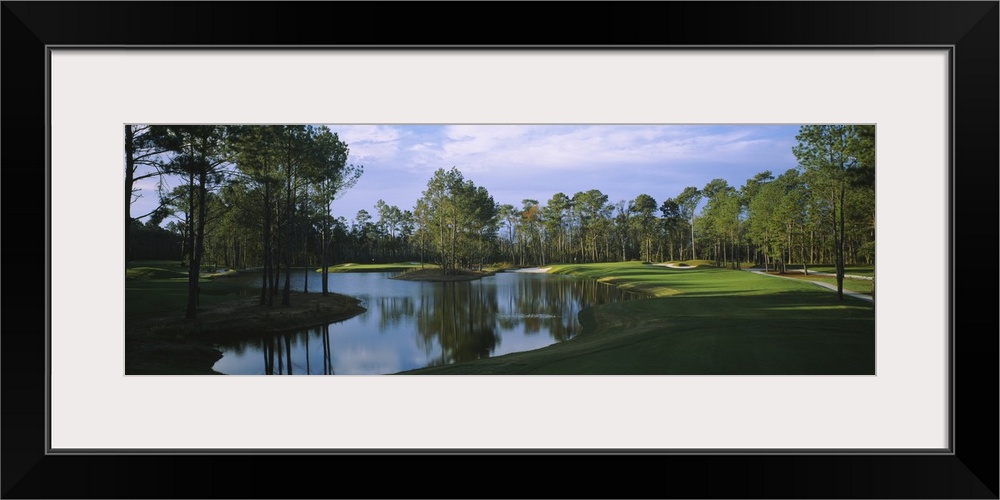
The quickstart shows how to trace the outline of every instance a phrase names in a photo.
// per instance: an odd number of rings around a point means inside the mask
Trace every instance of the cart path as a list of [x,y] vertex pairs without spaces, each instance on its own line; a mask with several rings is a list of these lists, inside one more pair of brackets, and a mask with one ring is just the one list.
[[[799,278],[795,278],[780,276],[769,274],[763,271],[752,269],[748,269],[747,271],[766,276],[787,279],[792,279],[798,281],[805,281],[836,292],[837,289],[836,285],[821,282],[804,280]],[[849,291],[845,289],[842,294],[870,303],[874,303],[874,298],[867,295]],[[822,276],[835,276],[835,275],[824,273],[813,273]]]
[[[859,279],[864,280],[873,280],[873,276],[851,275],[845,274],[845,278]],[[837,275],[833,273],[819,272],[809,270],[809,275],[814,275],[828,277],[834,277]],[[799,269],[787,270],[787,272],[792,273],[803,273],[806,271]]]

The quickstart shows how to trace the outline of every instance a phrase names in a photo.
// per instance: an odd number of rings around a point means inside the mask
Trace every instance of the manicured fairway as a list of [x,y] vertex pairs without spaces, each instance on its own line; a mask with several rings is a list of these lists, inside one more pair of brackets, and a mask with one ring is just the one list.
[[[186,306],[188,290],[187,271],[176,262],[162,261],[146,261],[137,263],[126,270],[125,289],[125,319],[139,318],[179,311],[183,312]],[[201,288],[200,303],[207,306],[237,298],[242,287],[225,281],[215,281],[203,276],[198,280]]]
[[[874,276],[874,267],[870,266],[858,265],[860,266],[845,266],[845,275],[850,275],[871,277]],[[831,266],[820,265],[818,266],[810,266],[808,271],[813,272],[828,273],[832,274],[836,272],[835,267]],[[798,270],[802,269],[802,265],[788,265],[787,267],[788,271],[793,269]]]
[[587,331],[573,339],[534,351],[421,370],[417,373],[440,374],[727,374],[739,375],[874,374],[876,354],[874,310],[871,304],[850,298],[839,301],[835,293],[808,283],[759,275],[748,272],[706,267],[678,269],[633,263],[552,266],[550,271],[595,279],[627,289],[649,293],[653,299],[622,302],[585,310],[580,314]]
[[[332,273],[345,272],[385,272],[404,271],[421,268],[421,264],[413,262],[401,262],[399,263],[377,264],[367,264],[347,263],[328,267],[328,272]],[[430,264],[424,264],[424,268],[431,267],[438,267]],[[322,268],[315,270],[320,273]]]
[[[872,295],[872,289],[873,281],[871,280],[852,278],[845,277],[843,284],[844,290],[868,295]],[[779,276],[806,281],[811,281],[824,283],[835,286],[837,285],[836,277],[820,276],[811,274],[807,276],[795,273],[789,273]]]

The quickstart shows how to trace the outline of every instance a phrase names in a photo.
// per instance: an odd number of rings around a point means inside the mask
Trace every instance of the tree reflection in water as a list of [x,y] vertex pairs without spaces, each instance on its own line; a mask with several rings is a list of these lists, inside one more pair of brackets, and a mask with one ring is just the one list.
[[[583,330],[577,317],[586,307],[642,297],[596,281],[541,274],[504,273],[472,282],[424,283],[392,281],[387,276],[358,274],[335,276],[344,282],[336,287],[341,290],[354,290],[365,301],[368,312],[346,321],[287,333],[262,335],[251,341],[234,341],[220,347],[224,354],[216,369],[224,373],[311,375],[331,375],[335,372],[353,374],[393,373],[416,368],[475,360],[518,351],[528,350],[571,339]],[[331,339],[337,344],[337,351],[332,350]]]
[[495,287],[476,286],[470,282],[452,282],[435,288],[433,292],[423,297],[417,319],[417,342],[429,355],[437,345],[440,349],[439,358],[429,360],[431,365],[437,365],[454,363],[489,357],[500,343],[500,338],[495,319],[497,315],[497,291]]
[[[330,339],[330,324],[303,332],[293,332],[263,335],[251,345],[256,345],[263,356],[263,374],[268,375],[295,375],[294,362],[298,362],[300,368],[303,361],[305,366],[305,374],[312,374],[310,343],[310,337],[314,336],[321,341],[322,351],[323,375],[334,375]],[[230,346],[219,346],[225,349],[231,348],[233,352],[244,353],[251,343],[239,342]],[[296,349],[301,343],[303,353],[297,353]]]

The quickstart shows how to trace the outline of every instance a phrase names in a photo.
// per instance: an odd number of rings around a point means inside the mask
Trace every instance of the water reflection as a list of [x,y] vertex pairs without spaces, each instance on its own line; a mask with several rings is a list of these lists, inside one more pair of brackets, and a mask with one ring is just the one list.
[[408,296],[404,297],[377,297],[377,308],[380,312],[380,321],[379,325],[380,331],[390,327],[394,327],[407,320],[414,315],[415,307],[415,302],[413,298]]
[[[391,373],[428,366],[456,363],[534,349],[572,338],[583,330],[577,318],[581,310],[594,305],[643,297],[595,281],[543,274],[503,273],[477,281],[450,283],[427,283],[390,280],[391,273],[351,273],[330,275],[330,289],[360,298],[369,311],[346,321],[275,335],[261,335],[254,340],[233,342],[219,346],[224,355],[213,369],[228,374],[295,375],[370,374]],[[309,289],[318,291],[320,285],[317,276],[309,276]],[[304,287],[305,275],[293,276],[293,287]]]
[[[242,374],[287,375],[303,374],[310,375],[334,375],[332,350],[330,343],[331,324],[302,331],[262,335],[256,339],[224,342],[217,346],[224,351],[224,358],[216,364],[216,368],[235,367],[234,371],[222,373]],[[251,361],[251,357],[257,358],[256,362]]]
[[429,360],[431,365],[439,365],[490,357],[500,344],[500,332],[497,328],[496,320],[497,312],[497,289],[492,286],[485,286],[472,282],[441,283],[421,301],[420,313],[417,317],[417,341],[428,353],[434,345],[439,346],[439,355]]

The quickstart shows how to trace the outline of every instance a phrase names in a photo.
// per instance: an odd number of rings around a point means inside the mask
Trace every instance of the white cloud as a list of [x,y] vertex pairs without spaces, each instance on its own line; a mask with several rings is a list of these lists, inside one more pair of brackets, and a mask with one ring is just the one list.
[[[361,148],[369,184],[355,188],[367,195],[380,192],[377,185],[401,193],[420,193],[435,169],[457,167],[465,177],[490,190],[497,202],[519,204],[522,198],[534,198],[544,202],[557,192],[568,193],[597,188],[608,194],[611,201],[628,200],[641,193],[649,194],[658,200],[677,195],[686,185],[700,187],[713,178],[724,178],[736,186],[761,170],[782,171],[795,165],[790,151],[794,136],[773,138],[774,128],[763,127],[690,125],[678,126],[640,125],[445,125],[441,126],[368,126],[346,129],[342,137],[354,137]],[[409,208],[417,200],[413,198],[386,202]]]
[[340,137],[351,142],[364,143],[381,143],[397,141],[403,135],[397,127],[386,125],[350,125],[346,126],[338,125],[332,125],[328,127],[333,131],[339,133]]
[[380,163],[388,163],[395,159],[400,152],[400,142],[404,134],[396,127],[384,125],[356,125],[344,126],[336,125],[329,128],[339,134],[340,139],[347,143],[350,151],[349,159],[350,163],[366,165],[374,161]]

